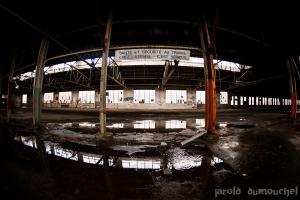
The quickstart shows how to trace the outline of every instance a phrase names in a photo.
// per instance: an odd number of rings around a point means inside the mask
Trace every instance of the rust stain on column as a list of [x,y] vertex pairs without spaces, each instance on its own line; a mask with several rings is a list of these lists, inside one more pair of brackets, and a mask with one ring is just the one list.
[[202,18],[199,23],[200,25],[200,35],[202,51],[203,56],[204,60],[204,66],[205,88],[205,101],[206,99],[205,106],[205,127],[209,134],[215,134],[216,132],[216,88],[215,77],[213,59],[213,53],[212,49],[213,47],[212,42],[210,38],[206,21],[204,16],[203,14]]

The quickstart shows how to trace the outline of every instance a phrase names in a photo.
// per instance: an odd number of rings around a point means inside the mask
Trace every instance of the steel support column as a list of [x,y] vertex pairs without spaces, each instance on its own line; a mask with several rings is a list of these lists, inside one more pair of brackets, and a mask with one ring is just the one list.
[[216,130],[216,88],[215,77],[213,59],[213,45],[211,40],[210,37],[207,24],[204,16],[203,15],[201,20],[200,18],[200,24],[199,22],[201,44],[204,61],[204,66],[205,88],[205,101],[205,128],[209,134],[215,134]]
[[109,52],[110,42],[112,27],[112,14],[111,12],[108,18],[104,40],[104,45],[102,57],[101,75],[100,78],[100,108],[99,115],[100,121],[100,129],[98,133],[98,137],[99,136],[103,137],[106,136],[106,97],[107,77],[107,72],[108,62]]
[[297,67],[295,62],[294,61],[292,57],[288,57],[290,58],[287,58],[287,65],[289,73],[290,92],[291,94],[291,120],[294,121],[297,119],[297,96],[296,81],[295,68]]
[[49,40],[45,38],[44,38],[41,43],[38,55],[36,69],[36,71],[33,86],[33,127],[37,129],[40,125],[41,119],[41,109],[42,93],[43,81],[44,71],[44,67],[46,60],[49,44]]
[[8,88],[7,95],[8,93],[7,100],[7,122],[10,122],[11,115],[13,108],[14,104],[13,99],[13,92],[14,88],[13,83],[13,76],[16,65],[16,55],[14,55],[12,59],[11,67],[10,68],[10,72],[8,80]]
[[0,103],[2,107],[2,67],[0,70]]

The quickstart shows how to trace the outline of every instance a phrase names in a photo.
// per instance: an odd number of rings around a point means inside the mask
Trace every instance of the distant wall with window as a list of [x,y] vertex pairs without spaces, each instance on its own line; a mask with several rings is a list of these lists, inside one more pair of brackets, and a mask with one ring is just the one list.
[[[106,107],[109,109],[181,109],[205,109],[205,90],[196,90],[195,88],[177,89],[166,89],[150,88],[144,89],[128,88],[126,89],[114,89],[106,91]],[[65,107],[79,109],[98,109],[100,98],[99,91],[91,90],[84,91],[73,91],[51,92],[45,92],[43,97],[44,107]],[[291,106],[291,100],[287,98],[252,96],[239,96],[229,93],[226,91],[217,92],[217,108],[253,108],[259,106],[269,108],[276,108],[276,106]],[[24,96],[22,105],[24,106],[26,101]],[[22,95],[20,95],[20,101],[22,101]],[[298,105],[300,102],[298,99]],[[31,104],[27,104],[27,106]]]

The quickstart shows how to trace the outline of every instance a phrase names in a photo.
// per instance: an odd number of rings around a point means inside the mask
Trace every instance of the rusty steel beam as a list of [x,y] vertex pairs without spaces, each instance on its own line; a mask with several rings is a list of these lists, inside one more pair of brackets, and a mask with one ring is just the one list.
[[296,64],[291,56],[290,55],[287,59],[287,65],[289,73],[290,92],[291,96],[291,113],[290,117],[292,122],[294,122],[297,118],[297,99],[296,76],[294,66],[295,68],[297,67]]
[[215,134],[216,132],[216,85],[214,69],[213,58],[213,46],[208,29],[208,28],[204,14],[202,17],[199,22],[200,35],[202,50],[204,61],[204,66],[205,88],[205,96],[206,100],[205,107],[205,128],[209,134]]

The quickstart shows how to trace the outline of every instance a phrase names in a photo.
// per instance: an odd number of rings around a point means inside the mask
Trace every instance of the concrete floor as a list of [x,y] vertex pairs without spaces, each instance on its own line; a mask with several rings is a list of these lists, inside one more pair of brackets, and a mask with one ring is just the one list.
[[[113,141],[104,146],[95,142],[95,134],[98,129],[97,115],[93,114],[69,113],[43,113],[44,134],[40,137],[30,136],[30,126],[31,120],[30,113],[19,110],[13,115],[14,131],[18,134],[13,137],[8,135],[8,130],[2,124],[1,139],[1,151],[3,158],[0,175],[1,196],[8,199],[21,197],[27,199],[159,199],[286,199],[286,195],[253,195],[246,193],[253,189],[297,189],[297,194],[291,194],[287,199],[299,199],[300,172],[300,122],[290,123],[287,113],[270,113],[255,112],[251,113],[239,110],[232,112],[218,112],[218,118],[217,141],[205,135],[184,146],[180,146],[180,142],[204,130],[203,125],[203,113],[166,113],[162,114],[152,113],[112,113],[108,115],[108,132],[113,133]],[[146,167],[138,168],[136,163],[133,167],[128,167],[128,162],[152,162],[152,169]],[[98,164],[82,159],[82,157],[98,158]],[[235,188],[241,189],[241,195],[228,194]],[[36,149],[28,146],[31,141],[35,141]],[[63,155],[56,152],[68,152]]]

